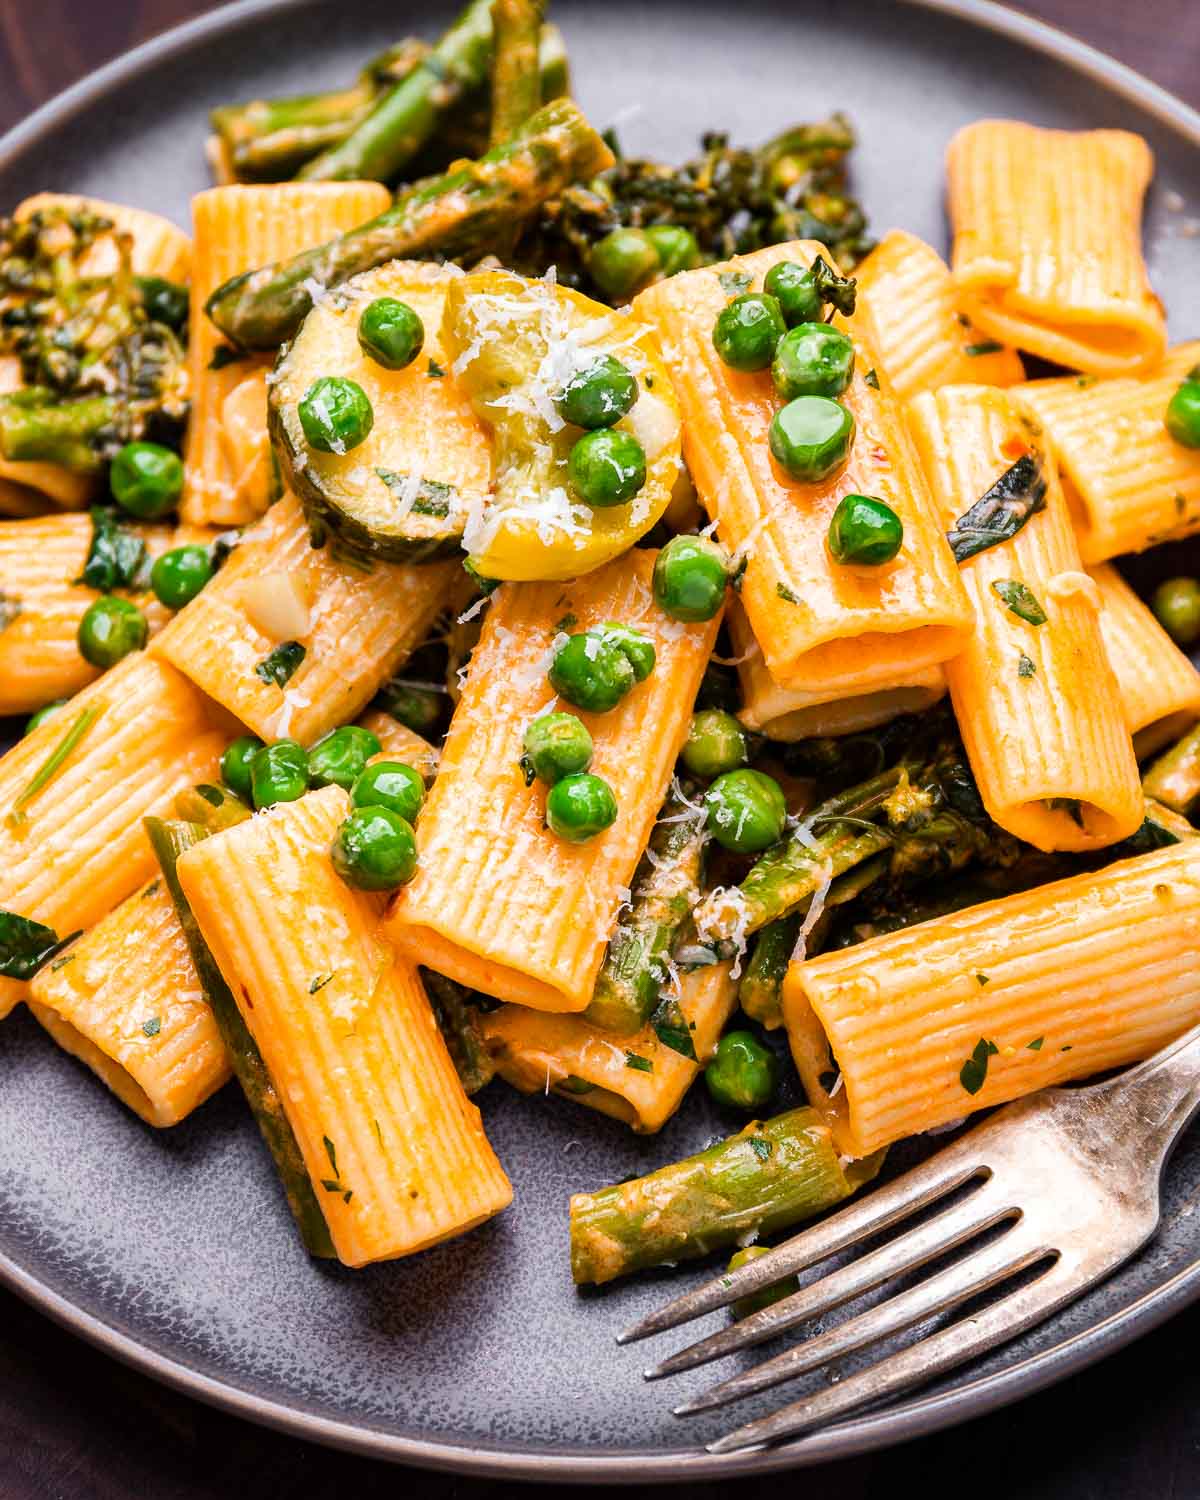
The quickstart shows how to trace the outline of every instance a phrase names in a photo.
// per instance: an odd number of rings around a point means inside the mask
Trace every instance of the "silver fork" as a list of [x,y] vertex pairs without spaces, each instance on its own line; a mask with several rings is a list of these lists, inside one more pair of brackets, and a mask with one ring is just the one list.
[[[811,1266],[958,1193],[955,1201],[883,1245],[809,1283],[783,1300],[676,1353],[645,1372],[647,1380],[668,1376],[757,1345],[957,1249],[967,1252],[934,1274],[674,1408],[679,1417],[706,1411],[769,1388],[948,1311],[1036,1266],[1039,1272],[983,1308],[843,1379],[707,1444],[710,1452],[723,1453],[799,1435],[888,1397],[897,1397],[1038,1324],[1128,1259],[1154,1235],[1160,1219],[1160,1175],[1175,1142],[1200,1105],[1200,1025],[1140,1064],[1104,1082],[1073,1089],[1051,1088],[1007,1106],[917,1168],[740,1268],[676,1299],[619,1335],[621,1344],[669,1330]],[[982,1244],[968,1248],[989,1230],[997,1231]]]

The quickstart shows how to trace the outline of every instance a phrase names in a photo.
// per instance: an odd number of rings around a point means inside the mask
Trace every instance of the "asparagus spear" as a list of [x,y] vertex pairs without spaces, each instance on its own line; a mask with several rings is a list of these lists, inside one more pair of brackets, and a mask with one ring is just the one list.
[[242,274],[217,288],[205,306],[210,318],[229,340],[246,349],[272,350],[292,336],[311,307],[313,291],[337,285],[356,274],[394,258],[467,258],[485,253],[493,241],[571,182],[593,175],[612,163],[611,151],[575,105],[564,98],[539,109],[515,140],[438,178],[418,183],[402,192],[390,208],[363,226],[290,260]]
[[485,83],[492,47],[491,0],[470,0],[465,9],[432,50],[411,73],[382,96],[344,141],[308,162],[298,175],[304,180],[393,180],[435,132],[441,120],[469,93]]
[[592,1024],[623,1036],[638,1031],[650,1017],[667,977],[666,963],[681,927],[698,897],[706,838],[704,820],[692,815],[679,799],[669,798],[651,836],[648,854],[635,881],[631,910],[614,932],[590,1004],[584,1014]]
[[468,999],[469,992],[452,980],[431,970],[423,969],[420,973],[425,990],[465,1091],[469,1096],[482,1088],[495,1076],[495,1065],[478,1026],[477,1009]]
[[751,1122],[742,1132],[678,1163],[665,1166],[641,1178],[571,1197],[570,1211],[571,1267],[575,1284],[603,1283],[637,1270],[696,1257],[746,1238],[776,1233],[841,1201],[877,1173],[883,1154],[843,1167],[828,1130],[814,1110],[804,1107],[764,1121]]
[[39,461],[55,464],[80,474],[94,474],[103,466],[98,437],[116,423],[119,413],[118,402],[107,396],[93,396],[64,400],[51,390],[39,387],[29,387],[0,397],[0,455],[10,461]]
[[312,1256],[328,1258],[334,1255],[328,1228],[298,1146],[263,1058],[205,941],[178,880],[176,865],[183,852],[208,835],[208,830],[192,823],[146,818],[145,825],[149,839],[161,867],[205,995],[212,1010],[237,1077],[273,1159],[306,1249]]
[[1155,760],[1143,777],[1143,787],[1146,794],[1177,813],[1188,814],[1200,799],[1200,724],[1198,724]]
[[491,13],[494,38],[492,60],[492,112],[489,144],[492,148],[508,143],[541,104],[541,87],[538,64],[538,41],[543,9],[542,0],[492,0]]
[[768,1029],[775,1029],[782,1025],[781,987],[801,925],[800,913],[794,913],[764,925],[759,933],[757,943],[739,985],[739,999],[742,1011]]

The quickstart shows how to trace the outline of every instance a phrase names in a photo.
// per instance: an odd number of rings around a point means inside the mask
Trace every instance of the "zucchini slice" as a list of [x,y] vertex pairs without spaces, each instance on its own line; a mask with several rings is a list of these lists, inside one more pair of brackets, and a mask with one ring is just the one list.
[[[328,539],[369,558],[399,562],[427,562],[458,551],[469,514],[482,508],[492,484],[491,440],[449,367],[440,334],[446,290],[461,273],[428,263],[392,261],[353,278],[318,300],[291,344],[283,348],[270,381],[269,429],[282,472],[304,507],[317,545]],[[353,379],[369,397],[375,421],[366,440],[344,455],[317,451],[306,442],[297,406],[312,383],[325,375]],[[361,351],[357,334],[359,316],[371,301],[382,296],[395,297],[411,306],[423,321],[425,336],[423,351],[403,370],[388,370]]]

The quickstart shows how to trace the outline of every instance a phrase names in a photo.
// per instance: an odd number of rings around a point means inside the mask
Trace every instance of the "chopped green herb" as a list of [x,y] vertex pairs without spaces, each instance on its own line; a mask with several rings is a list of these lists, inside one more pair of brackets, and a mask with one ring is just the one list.
[[796,605],[800,604],[800,599],[788,586],[781,582],[777,582],[776,589],[777,594],[787,602]]
[[377,1119],[373,1117],[372,1121],[372,1125],[381,1148],[383,1147],[383,1139],[380,1125]]
[[436,361],[431,358],[428,362],[427,371],[430,378],[438,379],[443,378],[446,372]]
[[740,594],[748,565],[749,557],[744,553],[733,560],[733,568],[728,580],[730,586],[735,592]]
[[1047,622],[1048,617],[1037,598],[1025,583],[1015,580],[996,580],[991,583],[992,589],[1014,615],[1033,626],[1039,626]]
[[556,1085],[558,1091],[573,1095],[582,1095],[593,1091],[597,1085],[573,1075],[569,1075]]
[[335,1176],[340,1176],[340,1172],[338,1167],[335,1146],[328,1136],[323,1136],[323,1144]]
[[49,968],[50,972],[56,972],[75,960],[75,954],[68,954],[55,960],[49,964]]
[[1027,1044],[1027,1050],[1041,1051],[1045,1040],[1044,1036],[1040,1036]]
[[1095,375],[1091,375],[1085,374],[1078,377],[1076,381],[1077,387],[1083,389],[1088,388],[1096,383],[1099,378]]
[[283,689],[294,675],[306,657],[306,648],[297,641],[287,641],[276,647],[263,659],[256,664],[254,670],[259,679],[267,684],[273,683]]
[[1085,822],[1081,802],[1078,798],[1053,797],[1045,799],[1045,805],[1049,810],[1065,812],[1079,828],[1085,828]]
[[1024,653],[1020,653],[1018,660],[1017,673],[1018,677],[1023,679],[1031,677],[1036,674],[1036,664]]
[[310,983],[308,993],[312,995],[317,993],[332,981],[335,975],[331,972],[329,973],[315,976]]
[[995,340],[985,340],[980,342],[966,345],[963,351],[968,357],[973,357],[1002,352],[1005,346],[1000,342]]
[[149,899],[156,895],[161,887],[161,878],[156,878],[143,890],[141,899]]
[[199,784],[194,788],[198,795],[211,806],[218,807],[223,806],[225,799],[223,792],[218,788],[210,784]]
[[1019,459],[960,517],[946,535],[957,563],[961,563],[986,549],[1013,538],[1033,515],[1045,509],[1047,484],[1039,456],[1027,453]]
[[696,1060],[696,1052],[688,1023],[677,998],[667,997],[662,1000],[652,1016],[651,1025],[660,1043],[664,1046],[691,1060]]
[[82,711],[13,803],[6,821],[9,827],[19,826],[25,819],[24,809],[54,777],[77,747],[100,713],[100,709],[91,707]]
[[378,467],[374,471],[395,498],[407,503],[412,513],[437,518],[449,517],[451,504],[459,494],[453,485],[421,477],[418,481],[415,497],[410,498],[413,475]]
[[990,981],[990,976],[983,973],[976,973],[974,977],[979,985],[982,987],[987,985]]
[[746,291],[752,285],[753,277],[748,273],[737,271],[723,271],[718,273],[718,279],[723,290],[731,296],[737,295]]
[[351,1200],[353,1196],[353,1190],[347,1190],[343,1195],[343,1200],[347,1205]]
[[1073,1044],[1068,1044],[1061,1047],[1060,1051],[1065,1053],[1073,1049]]
[[122,524],[114,508],[95,506],[90,509],[93,536],[81,576],[73,581],[107,594],[119,589],[142,588],[147,587],[149,558],[144,540]]
[[960,1071],[960,1082],[965,1091],[972,1095],[978,1093],[984,1084],[987,1074],[989,1057],[997,1054],[999,1049],[992,1041],[980,1037],[971,1056],[963,1065]]
[[0,976],[21,981],[31,979],[42,965],[80,934],[76,932],[60,940],[53,928],[17,914],[0,909]]
[[653,1064],[649,1059],[634,1053],[626,1051],[626,1066],[634,1070],[648,1073],[653,1072]]
[[876,390],[880,389],[877,373],[873,366],[866,374],[864,378],[867,385]]
[[761,1137],[749,1137],[749,1144],[759,1160],[765,1162],[772,1154],[773,1146],[771,1142]]
[[332,1179],[320,1179],[321,1185],[327,1192],[339,1194],[343,1192],[343,1186],[339,1181]]
[[857,281],[853,278],[840,277],[822,256],[818,256],[810,268],[816,290],[821,302],[848,317],[855,312],[857,292]]
[[1173,501],[1177,514],[1183,515],[1186,508],[1186,502],[1185,498],[1182,494],[1177,492],[1173,497]]
[[567,613],[558,620],[553,627],[554,634],[569,633],[578,622],[577,617],[574,613]]
[[162,1026],[161,1017],[155,1016],[143,1021],[141,1029],[144,1035],[148,1038],[152,1038],[158,1035],[161,1031]]

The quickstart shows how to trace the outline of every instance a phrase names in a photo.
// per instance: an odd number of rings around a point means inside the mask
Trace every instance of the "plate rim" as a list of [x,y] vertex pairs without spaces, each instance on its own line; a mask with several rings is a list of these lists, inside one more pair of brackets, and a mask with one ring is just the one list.
[[[1200,1254],[1164,1284],[1038,1354],[944,1393],[901,1403],[835,1425],[776,1448],[717,1456],[693,1446],[659,1450],[625,1449],[606,1454],[569,1446],[523,1449],[404,1436],[374,1424],[327,1417],[280,1400],[267,1399],[156,1350],[79,1306],[0,1250],[0,1283],[71,1333],[150,1378],[236,1416],[295,1437],[382,1460],[472,1476],[542,1482],[609,1483],[634,1480],[656,1484],[773,1473],[849,1457],[920,1437],[980,1416],[1028,1396],[1096,1362],[1157,1327],[1200,1297]],[[1140,107],[1184,140],[1200,148],[1200,111],[1132,68],[1052,24],[989,0],[900,0],[905,6],[945,15],[1016,42],[1061,63]],[[44,103],[0,138],[0,170],[110,91],[138,77],[146,69],[267,16],[293,9],[312,0],[236,0],[159,34],[118,56]]]

